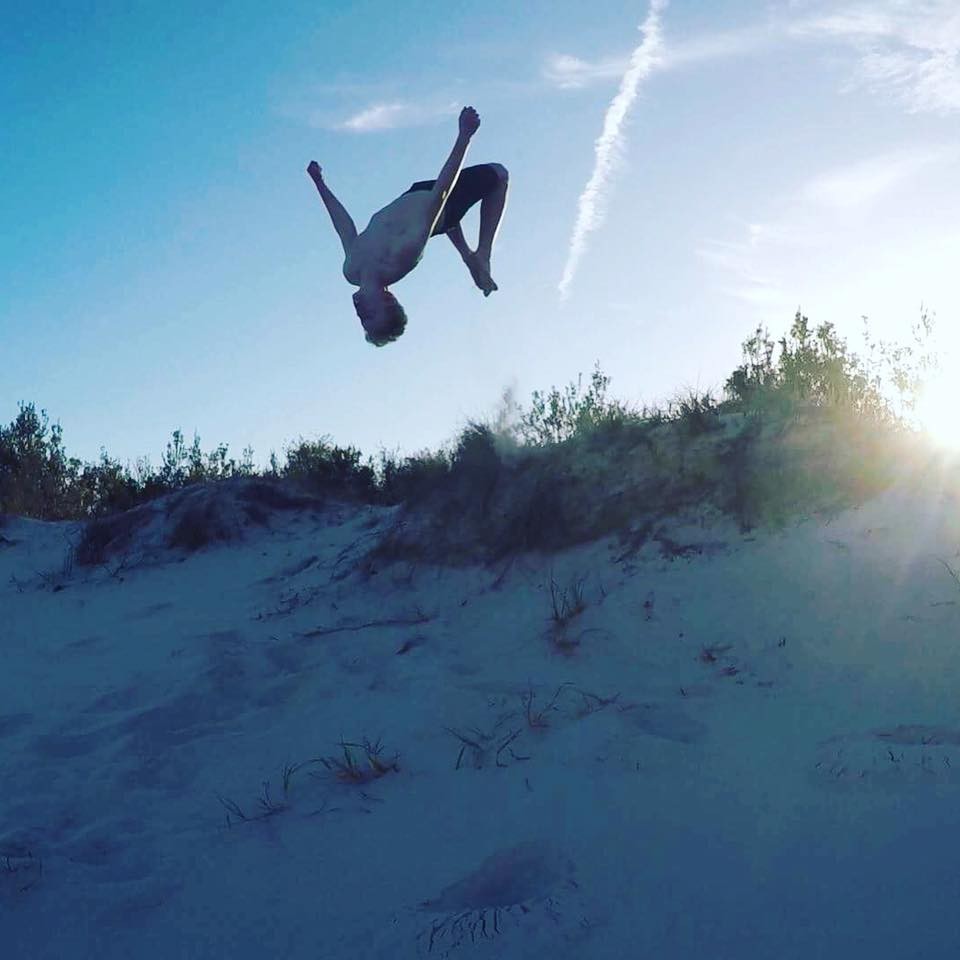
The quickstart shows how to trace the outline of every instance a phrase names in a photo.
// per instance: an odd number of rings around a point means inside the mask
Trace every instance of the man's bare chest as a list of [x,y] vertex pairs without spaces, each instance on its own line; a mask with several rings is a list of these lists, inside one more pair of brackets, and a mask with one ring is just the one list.
[[401,196],[372,217],[367,227],[357,236],[344,267],[344,272],[350,282],[358,282],[359,274],[371,267],[386,274],[386,282],[393,282],[412,270],[421,257],[429,237],[429,193],[419,192]]

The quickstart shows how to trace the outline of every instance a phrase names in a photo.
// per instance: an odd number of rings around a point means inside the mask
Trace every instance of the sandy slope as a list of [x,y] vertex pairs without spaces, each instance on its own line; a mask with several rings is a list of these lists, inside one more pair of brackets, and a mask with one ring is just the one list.
[[[960,588],[940,560],[960,566],[960,503],[934,470],[854,511],[747,538],[727,528],[685,531],[688,543],[710,546],[671,561],[651,546],[628,559],[613,540],[491,569],[394,566],[364,576],[352,563],[390,520],[390,510],[338,507],[273,516],[269,529],[250,528],[241,542],[186,555],[173,551],[130,565],[63,571],[72,526],[10,520],[0,534],[0,943],[9,958],[101,958],[568,957],[955,957],[960,943],[954,911],[960,889],[960,697]],[[283,766],[338,754],[338,741],[378,740],[399,767],[368,783],[344,783],[320,762],[298,769],[284,798]],[[551,619],[551,578],[561,593],[582,580],[585,609],[559,633]],[[264,780],[279,810],[258,820]],[[238,805],[251,820],[230,815],[218,796]]]

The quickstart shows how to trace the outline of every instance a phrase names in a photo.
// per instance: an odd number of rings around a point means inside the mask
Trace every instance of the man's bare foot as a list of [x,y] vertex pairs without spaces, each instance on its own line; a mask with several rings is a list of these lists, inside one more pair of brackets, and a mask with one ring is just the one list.
[[490,274],[489,262],[483,260],[475,253],[468,258],[464,260],[477,287],[483,291],[485,297],[498,290],[498,286],[493,280]]

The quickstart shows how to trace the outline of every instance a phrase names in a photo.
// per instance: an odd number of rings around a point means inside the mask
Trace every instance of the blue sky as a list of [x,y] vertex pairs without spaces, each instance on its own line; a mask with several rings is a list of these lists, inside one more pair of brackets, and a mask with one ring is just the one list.
[[[856,346],[864,314],[880,336],[904,337],[922,302],[934,309],[948,351],[959,298],[953,278],[959,253],[960,12],[954,2],[748,2],[675,0],[650,15],[647,2],[629,2],[339,3],[24,3],[7,10],[0,45],[0,94],[6,146],[0,155],[0,420],[13,418],[18,400],[34,401],[62,423],[69,453],[95,459],[101,446],[122,459],[158,455],[172,430],[199,431],[204,447],[252,445],[259,462],[295,438],[327,435],[365,450],[435,448],[471,418],[490,414],[507,386],[525,400],[533,389],[565,384],[599,360],[618,396],[635,401],[661,400],[687,387],[717,387],[739,359],[739,344],[760,321],[780,334],[799,305],[816,322],[831,320]],[[340,246],[304,168],[312,158],[359,224],[416,180],[436,176],[456,135],[456,111],[470,102],[483,118],[466,163],[497,160],[511,169],[511,196],[492,264],[501,290],[484,300],[444,238],[433,239],[419,268],[394,288],[411,319],[404,337],[382,350],[365,343],[342,276]],[[595,145],[646,23],[654,32],[649,64],[609,145],[612,168],[596,193],[597,211],[564,298],[559,295],[582,193],[596,170]],[[476,212],[464,224],[474,239]]]

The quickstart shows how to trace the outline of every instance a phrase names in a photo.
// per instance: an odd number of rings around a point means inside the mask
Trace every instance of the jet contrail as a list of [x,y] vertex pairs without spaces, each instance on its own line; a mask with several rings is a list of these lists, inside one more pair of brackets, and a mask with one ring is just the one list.
[[617,161],[621,138],[621,128],[631,105],[636,97],[640,83],[657,64],[662,44],[660,25],[660,15],[669,0],[651,0],[647,18],[640,27],[644,38],[633,53],[617,93],[607,109],[601,134],[595,143],[595,164],[592,174],[579,198],[577,219],[571,236],[567,261],[558,288],[561,299],[567,299],[570,286],[586,245],[586,235],[600,226],[603,220],[604,189]]

